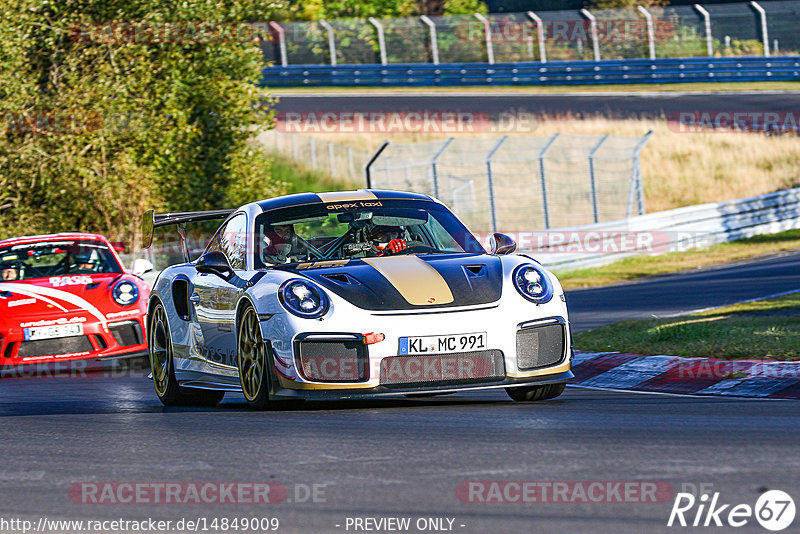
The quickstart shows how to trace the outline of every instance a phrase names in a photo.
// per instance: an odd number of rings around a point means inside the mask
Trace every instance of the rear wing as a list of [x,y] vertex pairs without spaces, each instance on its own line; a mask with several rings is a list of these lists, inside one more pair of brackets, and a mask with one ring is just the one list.
[[184,250],[184,256],[187,262],[189,262],[189,253],[186,240],[185,224],[192,222],[227,219],[236,210],[232,209],[191,212],[178,212],[174,213],[156,214],[153,209],[145,211],[143,215],[141,226],[142,237],[143,241],[143,248],[148,248],[152,245],[154,230],[159,227],[172,226],[176,226],[182,242]]

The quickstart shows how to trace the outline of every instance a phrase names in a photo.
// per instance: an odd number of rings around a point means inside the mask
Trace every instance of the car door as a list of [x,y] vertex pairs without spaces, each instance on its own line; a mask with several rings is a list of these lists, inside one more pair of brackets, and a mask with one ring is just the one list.
[[195,317],[202,335],[200,350],[203,356],[212,364],[236,367],[236,348],[235,313],[242,280],[235,274],[245,269],[246,234],[247,218],[243,212],[235,215],[220,228],[204,254],[214,251],[220,251],[226,256],[234,271],[234,276],[228,281],[215,274],[197,272],[192,281],[193,291],[190,298],[195,308]]

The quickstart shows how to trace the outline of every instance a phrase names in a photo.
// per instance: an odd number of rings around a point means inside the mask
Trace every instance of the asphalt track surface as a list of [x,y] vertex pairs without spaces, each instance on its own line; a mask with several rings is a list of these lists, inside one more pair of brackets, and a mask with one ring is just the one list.
[[494,116],[507,112],[558,115],[570,114],[578,117],[600,114],[610,118],[660,117],[682,112],[704,111],[749,112],[795,112],[800,105],[800,91],[760,92],[655,92],[632,93],[516,94],[492,93],[489,87],[485,93],[463,94],[453,93],[407,94],[331,93],[281,94],[275,108],[280,112],[366,112],[439,111],[481,112]]
[[[667,526],[674,492],[704,486],[708,492],[720,492],[720,502],[753,504],[764,489],[783,489],[798,499],[800,405],[797,401],[696,397],[570,388],[557,400],[533,404],[511,402],[501,390],[419,399],[386,399],[364,402],[318,402],[261,413],[250,412],[239,395],[231,395],[217,408],[164,408],[157,400],[143,370],[52,378],[0,379],[0,432],[3,448],[0,470],[0,518],[168,520],[234,517],[278,517],[281,532],[346,532],[347,518],[453,518],[453,532],[585,532],[632,533],[681,531]],[[698,308],[799,288],[800,253],[743,264],[604,289],[569,292],[576,327],[627,317],[634,309],[639,316]],[[85,504],[69,490],[82,482],[209,482],[273,482],[287,487],[288,501],[272,505]],[[649,481],[669,484],[670,494],[656,503],[587,503],[576,497],[569,502],[492,504],[461,501],[456,488],[470,481]],[[317,500],[303,501],[307,488],[317,485]],[[753,521],[738,532],[765,532]]]
[[704,309],[729,305],[747,300],[793,291],[800,290],[800,253],[787,253],[764,258],[758,260],[704,268],[672,275],[654,277],[645,281],[607,287],[568,291],[567,297],[573,331],[581,331],[624,320],[648,317],[652,315],[663,317]]

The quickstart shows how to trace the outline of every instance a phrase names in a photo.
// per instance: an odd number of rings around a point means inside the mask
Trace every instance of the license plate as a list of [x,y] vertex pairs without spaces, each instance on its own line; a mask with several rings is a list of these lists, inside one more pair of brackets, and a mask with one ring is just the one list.
[[68,324],[66,325],[56,325],[41,327],[24,328],[24,340],[29,341],[76,336],[83,334],[83,324]]
[[404,355],[431,354],[463,352],[482,350],[486,349],[486,343],[487,337],[486,332],[452,335],[409,337],[400,337],[400,345],[399,354]]

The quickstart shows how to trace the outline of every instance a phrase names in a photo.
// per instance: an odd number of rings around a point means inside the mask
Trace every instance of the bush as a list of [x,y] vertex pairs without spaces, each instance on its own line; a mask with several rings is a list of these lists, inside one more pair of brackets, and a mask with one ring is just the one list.
[[[35,0],[7,0],[0,12],[0,104],[3,122],[0,138],[0,239],[17,234],[78,230],[102,232],[114,238],[135,232],[142,211],[149,207],[173,211],[232,207],[246,198],[271,196],[282,189],[270,181],[270,159],[248,139],[260,130],[271,127],[272,118],[265,106],[269,95],[255,84],[261,76],[262,56],[255,40],[235,37],[204,40],[199,21],[268,21],[274,5],[243,0],[189,0],[177,4],[150,0],[63,0],[54,3]],[[131,32],[133,28],[153,30],[152,34]]]

